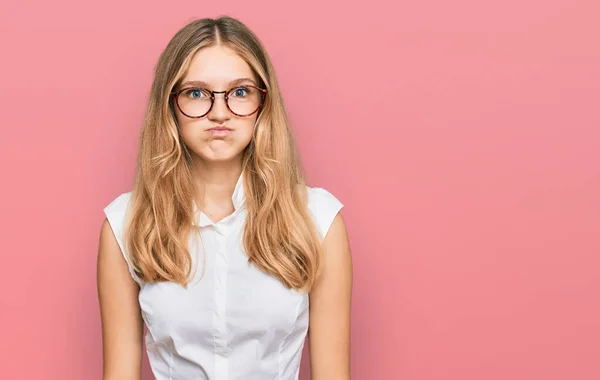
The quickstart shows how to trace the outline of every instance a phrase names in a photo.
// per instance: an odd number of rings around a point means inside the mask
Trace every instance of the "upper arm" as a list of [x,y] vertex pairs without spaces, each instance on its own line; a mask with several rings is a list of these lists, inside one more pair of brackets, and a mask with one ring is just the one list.
[[122,254],[118,243],[107,219],[105,219],[101,228],[97,261],[97,284],[102,326],[103,358],[103,376],[104,380],[115,379],[140,380],[141,374],[143,324],[138,300],[139,286],[131,276],[126,262]]
[[350,324],[352,281],[352,266],[351,255],[345,223],[341,214],[337,213],[323,241],[323,269],[310,294],[310,315],[309,340],[311,375],[312,380],[323,380],[350,379]]

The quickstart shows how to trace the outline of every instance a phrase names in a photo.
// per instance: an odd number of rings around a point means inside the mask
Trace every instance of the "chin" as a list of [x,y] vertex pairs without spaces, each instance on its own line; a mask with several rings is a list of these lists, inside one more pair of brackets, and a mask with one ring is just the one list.
[[235,161],[241,159],[243,155],[243,151],[241,152],[222,152],[222,154],[200,155],[201,160],[207,162],[215,162],[222,163],[231,161]]

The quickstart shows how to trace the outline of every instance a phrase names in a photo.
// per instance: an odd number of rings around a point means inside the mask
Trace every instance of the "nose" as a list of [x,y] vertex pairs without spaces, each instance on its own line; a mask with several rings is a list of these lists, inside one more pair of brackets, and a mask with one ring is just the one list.
[[214,91],[214,99],[212,107],[210,111],[207,115],[209,119],[217,121],[227,120],[232,116],[227,106],[225,98],[226,94],[226,91]]

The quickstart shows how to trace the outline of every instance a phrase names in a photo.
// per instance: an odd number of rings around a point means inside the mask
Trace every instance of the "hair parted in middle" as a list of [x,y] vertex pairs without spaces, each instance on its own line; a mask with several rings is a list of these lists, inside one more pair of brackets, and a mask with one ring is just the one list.
[[196,190],[193,178],[193,165],[189,149],[183,142],[179,133],[174,102],[169,94],[180,85],[195,53],[204,48],[219,45],[232,49],[249,65],[259,80],[259,86],[267,90],[268,95],[258,114],[252,139],[243,153],[243,179],[247,217],[243,233],[243,243],[250,262],[263,271],[274,276],[290,289],[310,291],[320,270],[321,238],[307,208],[307,194],[303,171],[271,60],[257,36],[241,22],[229,16],[223,16],[217,19],[205,18],[190,22],[177,32],[161,54],[157,63],[141,134],[136,176],[133,188],[126,226],[126,253],[138,277],[145,282],[174,281],[186,287],[193,271],[191,254],[188,249],[189,234],[198,228],[194,223],[193,207]]

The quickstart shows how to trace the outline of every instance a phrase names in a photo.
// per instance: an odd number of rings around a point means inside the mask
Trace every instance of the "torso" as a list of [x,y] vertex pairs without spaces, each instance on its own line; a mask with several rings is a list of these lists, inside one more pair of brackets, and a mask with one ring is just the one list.
[[[243,192],[238,181],[232,200],[233,207],[207,207],[198,217],[200,232],[189,237],[189,248],[197,271],[187,289],[173,282],[145,283],[138,278],[130,267],[130,272],[140,285],[139,302],[143,317],[148,329],[145,339],[147,354],[156,380],[186,380],[190,379],[243,380],[262,379],[297,380],[302,351],[309,324],[309,294],[286,288],[280,281],[249,263],[242,241],[243,229],[247,215],[243,202]],[[335,197],[323,189],[309,188],[309,211],[323,236],[342,205]],[[123,247],[123,223],[131,193],[124,193],[104,209],[126,259],[127,255]]]

